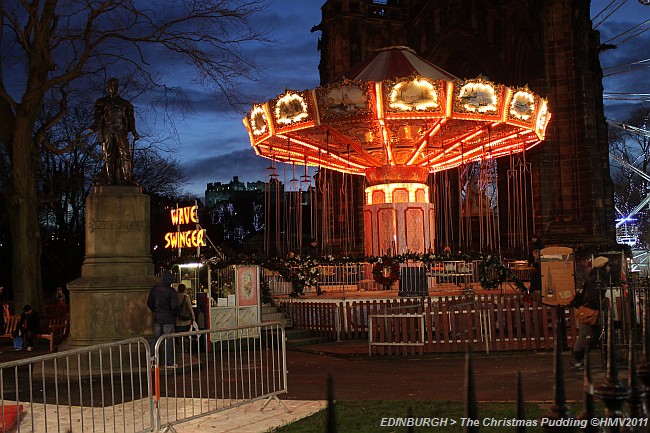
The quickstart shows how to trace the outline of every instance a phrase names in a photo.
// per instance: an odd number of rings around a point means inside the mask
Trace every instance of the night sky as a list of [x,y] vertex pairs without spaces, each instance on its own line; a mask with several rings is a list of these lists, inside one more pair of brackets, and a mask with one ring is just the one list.
[[[269,166],[269,161],[255,155],[249,143],[247,132],[242,123],[243,114],[232,110],[225,111],[215,98],[189,83],[181,83],[193,101],[193,112],[187,114],[184,120],[177,121],[180,144],[176,154],[190,180],[185,189],[202,199],[208,182],[228,182],[237,175],[242,182],[264,180],[265,168]],[[250,44],[247,50],[260,68],[261,79],[255,82],[242,80],[240,91],[250,103],[246,109],[255,102],[262,102],[281,94],[286,87],[298,90],[313,88],[319,85],[317,42],[321,32],[310,33],[310,29],[320,22],[322,1],[276,0],[266,12],[252,18],[255,24],[267,30],[276,43],[264,46]],[[623,6],[604,21],[598,28],[602,42],[650,19],[650,6],[644,6],[635,0],[628,0]],[[650,32],[647,31],[619,45],[616,49],[606,51],[601,54],[601,62],[604,68],[650,58]],[[604,79],[605,92],[650,93],[650,75],[647,68],[631,73],[618,74]],[[623,121],[627,112],[640,102],[606,100],[606,115],[610,120]],[[592,18],[603,9],[611,0],[594,0],[592,4]],[[284,170],[291,171],[290,167],[279,167],[280,176]],[[650,29],[650,23],[639,29]]]
[[[165,82],[181,87],[191,103],[190,110],[173,109],[170,113],[175,127],[175,133],[168,122],[160,122],[147,117],[146,98],[142,96],[132,98],[138,117],[138,129],[141,135],[166,139],[189,179],[184,189],[203,200],[207,182],[228,182],[236,175],[242,182],[264,180],[269,160],[256,156],[251,146],[242,119],[252,104],[274,98],[288,88],[297,90],[310,89],[319,86],[318,66],[319,54],[317,47],[320,32],[311,33],[309,29],[320,23],[322,1],[305,0],[274,0],[267,10],[252,17],[252,21],[257,28],[264,30],[274,42],[268,44],[250,43],[242,47],[259,68],[259,80],[242,80],[237,90],[242,102],[240,110],[226,109],[222,98],[206,91],[193,79],[196,75],[190,67],[160,56],[152,67]],[[604,21],[598,28],[601,33],[601,43],[612,37],[641,23],[639,30],[650,29],[650,23],[641,24],[650,19],[650,6],[645,6],[636,0],[627,0],[623,6]],[[601,54],[601,62],[604,68],[650,58],[650,32],[647,31]],[[650,75],[647,67],[632,73],[623,73],[604,79],[605,92],[650,93]],[[624,121],[626,113],[640,101],[606,101],[606,116],[611,120]],[[596,16],[612,0],[593,0],[592,5],[592,17]],[[280,180],[292,178],[291,167],[278,164]],[[90,105],[100,94],[90,94],[86,103]],[[8,76],[13,72],[10,64],[4,69]],[[15,76],[20,77],[21,70],[16,69]]]
[[[250,144],[248,134],[242,122],[244,114],[234,110],[224,111],[222,105],[215,102],[210,95],[196,91],[195,113],[188,115],[183,123],[179,122],[178,129],[181,139],[181,147],[175,156],[180,160],[187,174],[191,179],[186,189],[203,200],[207,182],[228,182],[237,175],[242,182],[264,180],[265,168],[270,165],[267,159],[256,156]],[[253,22],[266,29],[275,41],[273,45],[250,47],[250,54],[261,70],[261,79],[255,82],[245,81],[241,83],[241,92],[251,101],[243,109],[248,110],[253,103],[263,102],[280,94],[288,87],[299,90],[317,87],[320,81],[318,71],[320,58],[317,45],[320,32],[311,33],[310,29],[321,22],[320,1],[286,0],[276,0],[265,14],[254,18]]]

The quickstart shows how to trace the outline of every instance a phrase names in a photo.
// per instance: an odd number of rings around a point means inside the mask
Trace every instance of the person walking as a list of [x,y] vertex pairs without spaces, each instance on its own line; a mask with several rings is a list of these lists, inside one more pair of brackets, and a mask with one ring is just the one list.
[[609,259],[600,255],[594,259],[592,263],[592,268],[585,283],[582,288],[578,288],[576,295],[571,305],[578,309],[582,308],[589,312],[593,313],[589,316],[578,313],[576,313],[579,328],[579,333],[572,352],[571,363],[576,367],[582,367],[586,350],[597,347],[600,341],[602,314],[602,306],[606,288],[609,277],[610,266],[608,265]]
[[[165,334],[171,334],[175,332],[175,325],[179,311],[179,307],[178,296],[171,284],[174,280],[173,274],[169,271],[163,271],[161,277],[160,283],[152,288],[147,299],[147,306],[153,313],[153,348],[161,336]],[[174,357],[173,339],[169,338],[165,340],[164,350],[159,355],[159,359],[167,368],[175,368]]]

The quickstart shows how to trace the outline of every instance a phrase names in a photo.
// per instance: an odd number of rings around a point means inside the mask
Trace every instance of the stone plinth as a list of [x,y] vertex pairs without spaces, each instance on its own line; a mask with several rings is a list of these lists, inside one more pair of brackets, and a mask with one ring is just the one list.
[[141,193],[139,187],[119,186],[95,186],[86,201],[86,237],[85,255],[81,277],[67,284],[70,291],[70,334],[67,344],[68,348],[74,348],[152,334],[151,314],[145,303],[151,287],[159,281],[155,277],[150,251],[150,213],[149,196]]

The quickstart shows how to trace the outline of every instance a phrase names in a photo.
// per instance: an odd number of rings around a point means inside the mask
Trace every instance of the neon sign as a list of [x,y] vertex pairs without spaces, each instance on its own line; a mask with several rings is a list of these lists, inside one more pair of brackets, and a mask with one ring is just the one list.
[[[180,249],[188,247],[197,248],[206,245],[205,238],[205,229],[199,229],[198,222],[198,205],[172,209],[170,212],[172,224],[177,226],[177,232],[167,232],[164,237],[166,242],[164,248],[170,248],[179,249],[180,255]],[[197,229],[180,231],[180,225],[197,224]]]
[[205,242],[204,237],[205,229],[198,230],[192,230],[177,232],[170,232],[165,235],[165,242],[166,240],[165,248],[179,248],[192,247],[196,248],[201,246],[205,246]]
[[189,207],[171,209],[171,220],[173,225],[181,225],[193,223],[198,223],[198,206],[194,205]]

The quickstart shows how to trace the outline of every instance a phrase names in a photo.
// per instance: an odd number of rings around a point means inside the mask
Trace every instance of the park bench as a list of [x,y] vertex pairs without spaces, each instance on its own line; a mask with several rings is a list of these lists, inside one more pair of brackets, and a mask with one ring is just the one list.
[[13,333],[16,329],[21,316],[18,315],[11,315],[10,318],[9,322],[5,324],[5,332],[2,336],[1,334],[0,337],[7,338],[11,340],[13,340]]
[[45,317],[40,319],[41,327],[40,326],[41,332],[34,335],[34,339],[44,339],[49,341],[50,345],[50,352],[54,352],[54,347],[59,344],[67,338],[69,330],[69,322],[67,317]]
[[[49,341],[50,352],[54,352],[54,347],[67,338],[69,330],[69,322],[67,317],[45,317],[40,319],[40,332],[34,335],[34,339],[40,339]],[[20,315],[12,315],[5,328],[5,334],[0,336],[6,338],[13,340],[13,333],[16,329],[20,319]]]
[[44,306],[43,315],[45,317],[69,317],[70,313],[70,308],[69,304],[51,304]]

